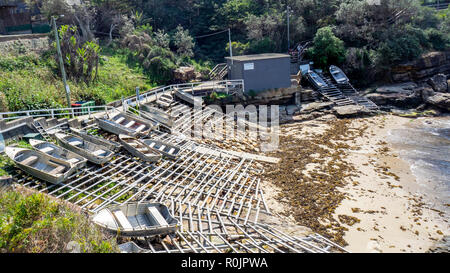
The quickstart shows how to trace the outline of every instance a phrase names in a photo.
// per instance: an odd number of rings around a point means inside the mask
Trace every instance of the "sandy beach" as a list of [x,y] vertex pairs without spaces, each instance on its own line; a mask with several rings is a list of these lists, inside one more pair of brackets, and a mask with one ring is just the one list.
[[[277,166],[267,168],[263,185],[267,201],[273,212],[302,226],[307,226],[317,233],[325,233],[341,244],[346,243],[346,249],[352,252],[425,252],[437,242],[449,234],[448,216],[444,213],[428,206],[426,197],[421,194],[409,163],[400,158],[399,154],[387,140],[390,130],[407,126],[411,119],[390,115],[379,116],[341,121],[326,117],[306,122],[282,125],[281,150],[278,154],[284,160],[279,164],[291,164],[293,169],[289,177],[280,177],[280,173],[271,174]],[[325,148],[317,154],[301,154],[302,146],[319,142],[319,146],[312,149]],[[336,126],[346,126],[344,137],[334,133]],[[298,160],[286,154],[291,151],[298,151]],[[303,188],[310,188],[309,192],[295,188],[298,183]],[[284,137],[289,137],[290,145],[283,144]],[[317,186],[311,187],[312,181],[317,181]],[[301,170],[294,168],[298,165],[305,167]],[[319,223],[314,222],[314,217],[319,218]],[[291,182],[279,182],[284,179]],[[322,195],[327,203],[322,202]]]

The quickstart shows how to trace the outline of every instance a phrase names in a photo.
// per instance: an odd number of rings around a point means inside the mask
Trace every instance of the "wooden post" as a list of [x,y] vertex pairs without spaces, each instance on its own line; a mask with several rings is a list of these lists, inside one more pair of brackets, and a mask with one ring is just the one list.
[[61,72],[65,89],[66,96],[68,107],[71,108],[70,93],[70,88],[67,83],[63,60],[61,51],[59,37],[55,19],[52,15],[52,20],[55,36],[57,50],[59,61]]

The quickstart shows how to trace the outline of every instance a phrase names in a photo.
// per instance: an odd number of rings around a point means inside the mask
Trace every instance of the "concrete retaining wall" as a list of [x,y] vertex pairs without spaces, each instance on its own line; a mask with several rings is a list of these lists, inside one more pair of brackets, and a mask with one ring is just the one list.
[[15,54],[24,54],[30,52],[41,52],[47,50],[49,47],[49,41],[48,34],[26,34],[22,35],[10,35],[0,36],[0,52]]

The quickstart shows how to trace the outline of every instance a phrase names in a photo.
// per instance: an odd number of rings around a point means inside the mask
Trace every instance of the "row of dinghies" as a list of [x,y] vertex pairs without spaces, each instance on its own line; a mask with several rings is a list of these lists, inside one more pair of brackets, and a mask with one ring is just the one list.
[[[120,113],[111,117],[105,117],[97,119],[98,126],[103,130],[117,135],[120,143],[98,136],[91,135],[80,129],[70,128],[70,132],[58,132],[53,135],[58,144],[52,142],[32,139],[29,142],[33,149],[28,149],[9,146],[5,148],[6,154],[15,162],[16,166],[32,176],[53,184],[63,183],[78,171],[86,167],[89,162],[100,165],[107,163],[123,148],[136,157],[147,162],[158,162],[163,157],[176,160],[180,153],[180,147],[156,139],[148,138],[150,131],[155,128],[156,122],[146,120],[124,113]],[[151,236],[168,234],[176,231],[179,222],[171,216],[166,205],[159,203],[145,203],[129,203],[118,206],[109,206],[99,211],[91,217],[94,223],[109,231],[124,236]]]
[[154,127],[150,122],[124,113],[120,113],[110,118],[103,118],[97,119],[100,128],[106,131],[117,135],[120,143],[97,136],[91,135],[84,131],[70,127],[70,133],[65,133],[59,132],[54,134],[58,144],[50,142],[30,139],[30,143],[34,150],[14,147],[6,147],[5,152],[17,165],[20,168],[36,177],[51,183],[56,184],[63,182],[73,171],[84,167],[87,161],[92,163],[101,165],[111,160],[118,151],[123,148],[133,155],[147,162],[158,162],[163,156],[172,159],[176,159],[180,152],[180,147],[165,142],[150,138],[139,138],[148,136],[150,132]]

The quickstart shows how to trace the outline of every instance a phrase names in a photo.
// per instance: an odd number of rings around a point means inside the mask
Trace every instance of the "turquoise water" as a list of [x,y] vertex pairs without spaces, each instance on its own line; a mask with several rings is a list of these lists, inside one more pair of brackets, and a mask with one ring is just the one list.
[[441,118],[423,118],[411,121],[405,129],[395,129],[390,132],[389,140],[400,153],[400,157],[404,159],[411,164],[411,171],[417,179],[419,191],[427,195],[427,200],[434,208],[442,210],[450,213],[450,208],[444,204],[450,204],[450,117],[443,117]]

